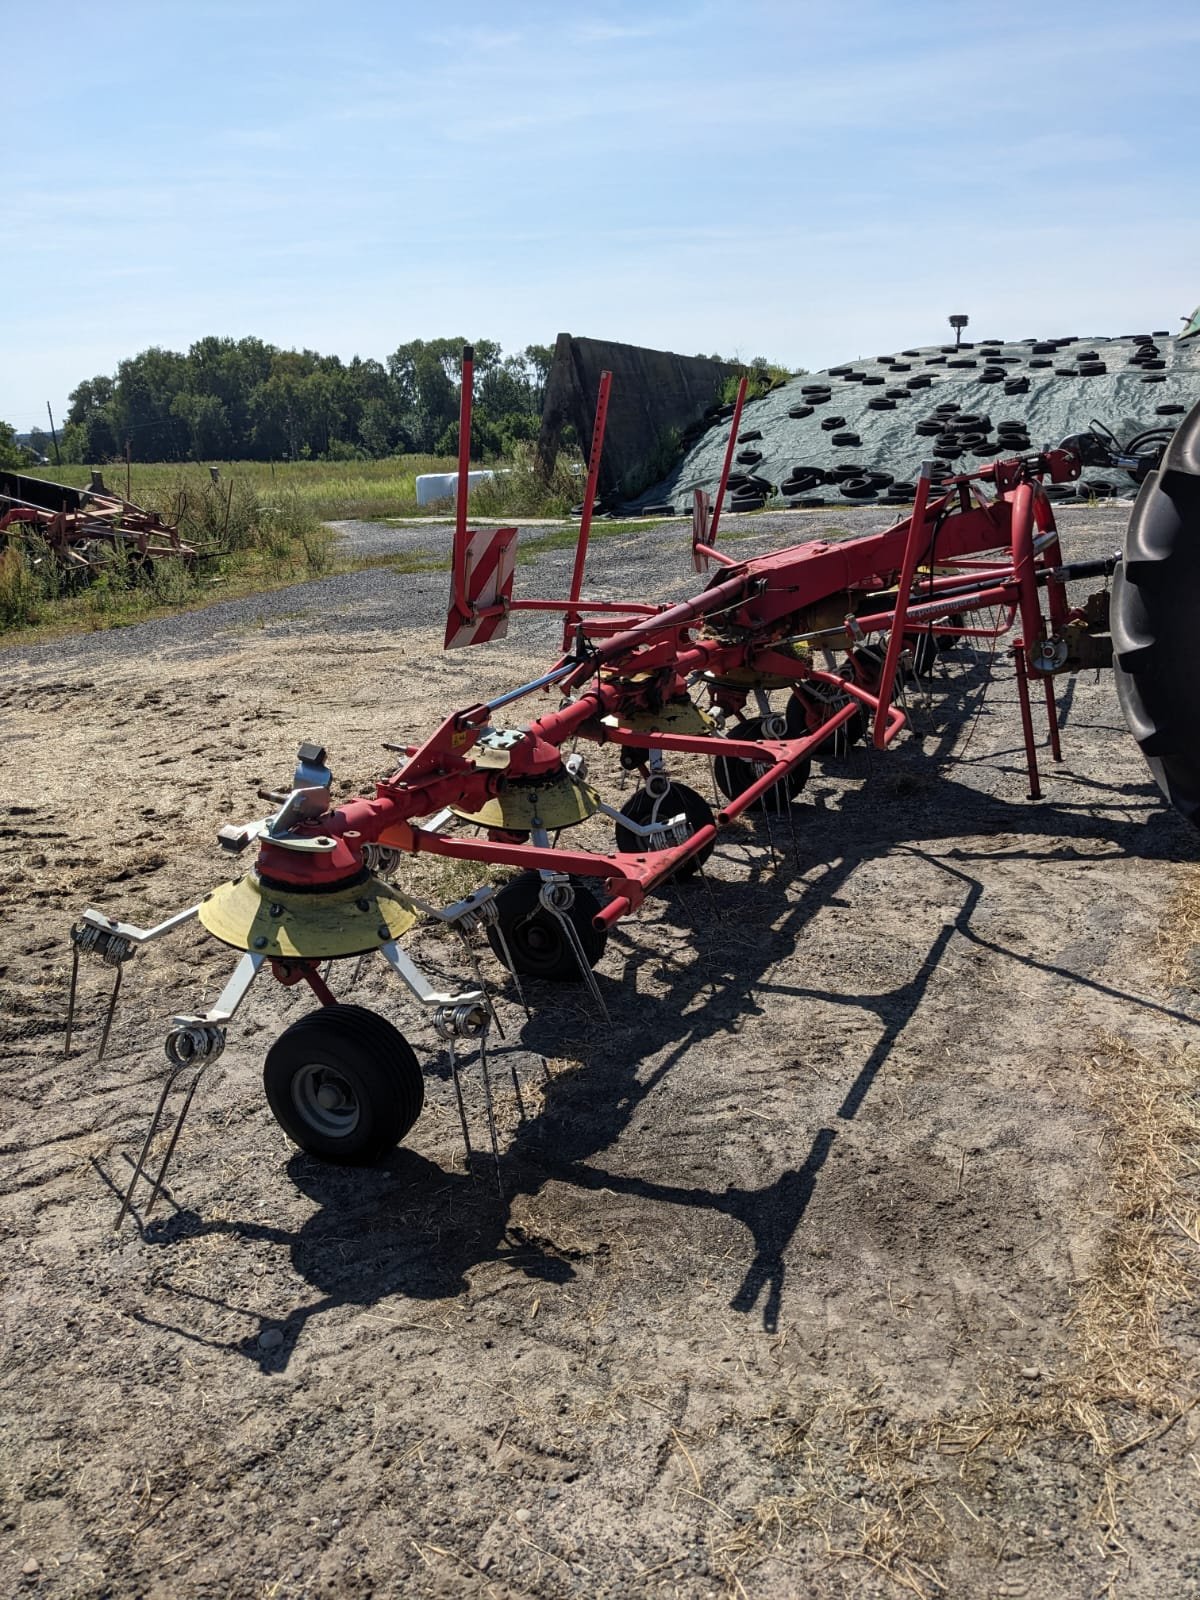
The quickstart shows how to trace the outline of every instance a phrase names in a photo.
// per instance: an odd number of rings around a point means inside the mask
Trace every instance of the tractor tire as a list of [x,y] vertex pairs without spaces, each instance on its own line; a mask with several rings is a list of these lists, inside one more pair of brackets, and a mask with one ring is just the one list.
[[1139,492],[1126,535],[1123,559],[1114,578],[1111,612],[1116,688],[1125,719],[1165,797],[1190,821],[1200,826],[1200,699],[1195,691],[1200,672],[1200,633],[1195,624],[1200,611],[1200,403],[1177,429],[1158,468],[1147,476]]
[[264,1086],[271,1111],[284,1132],[301,1149],[324,1160],[354,1165],[371,1163],[396,1146],[415,1124],[423,1105],[424,1085],[419,1062],[405,1039],[387,1019],[363,1007],[338,1004],[306,1014],[285,1030],[268,1052],[264,1066]]

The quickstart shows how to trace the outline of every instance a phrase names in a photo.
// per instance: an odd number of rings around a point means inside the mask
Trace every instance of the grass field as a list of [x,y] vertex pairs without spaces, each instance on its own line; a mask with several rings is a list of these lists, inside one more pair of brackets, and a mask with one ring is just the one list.
[[[420,474],[453,471],[457,461],[448,457],[410,455],[383,459],[345,462],[308,461],[285,463],[239,461],[219,464],[221,483],[248,487],[263,503],[270,504],[272,496],[284,496],[321,520],[360,518],[367,520],[418,513],[414,480]],[[211,480],[208,466],[191,463],[133,463],[129,470],[128,498],[139,504],[175,494],[182,488],[199,493]],[[50,465],[37,469],[35,475],[81,488],[89,484],[90,468],[82,465]],[[126,494],[126,469],[119,463],[103,468],[105,485],[116,492]]]

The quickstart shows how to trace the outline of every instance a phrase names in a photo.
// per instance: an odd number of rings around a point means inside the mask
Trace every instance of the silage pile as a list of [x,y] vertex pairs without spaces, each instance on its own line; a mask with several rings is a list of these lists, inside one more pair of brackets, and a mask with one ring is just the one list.
[[[1111,338],[1031,338],[1012,343],[994,340],[916,349],[850,362],[788,381],[744,408],[725,511],[756,510],[766,505],[905,503],[925,459],[947,474],[972,470],[998,456],[1042,449],[1102,422],[1124,446],[1149,429],[1172,429],[1200,396],[1200,340],[1180,342],[1162,331]],[[715,492],[720,476],[732,407],[715,407],[671,474],[639,499],[640,508],[669,505],[676,511],[689,511],[695,489]],[[1089,499],[1136,493],[1135,482],[1120,469],[1087,468],[1078,486],[1056,490],[1056,497]]]

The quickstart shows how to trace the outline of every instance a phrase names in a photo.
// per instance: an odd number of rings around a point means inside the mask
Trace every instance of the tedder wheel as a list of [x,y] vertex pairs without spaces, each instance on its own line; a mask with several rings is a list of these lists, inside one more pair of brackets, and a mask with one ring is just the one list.
[[1187,818],[1200,826],[1200,633],[1195,622],[1200,613],[1200,408],[1197,404],[1179,427],[1158,466],[1142,482],[1126,535],[1123,558],[1114,578],[1111,609],[1116,687],[1126,721],[1164,795]]
[[[701,795],[686,785],[672,782],[666,796],[658,803],[657,818],[667,820],[682,813],[686,818],[689,836],[715,821],[712,809]],[[621,809],[621,813],[635,823],[646,826],[654,813],[655,802],[643,786],[634,793]],[[712,841],[674,870],[670,878],[687,878],[693,876],[711,856],[716,841]],[[650,849],[647,840],[616,824],[616,843],[618,851],[635,854]]]
[[[721,791],[729,800],[738,797],[761,776],[766,767],[740,758],[718,756],[714,762],[714,776]],[[778,815],[801,792],[809,776],[811,761],[806,759],[783,780],[766,791],[750,809],[761,809]],[[763,719],[759,717],[738,721],[729,731],[730,738],[755,740],[763,738]]]
[[272,1114],[291,1140],[311,1155],[346,1164],[368,1164],[398,1144],[415,1123],[423,1106],[424,1088],[420,1066],[407,1041],[389,1021],[366,1008],[350,1005],[331,1005],[301,1017],[281,1034],[269,1051],[264,1066],[264,1085]]
[[[867,732],[868,723],[865,709],[860,703],[853,714],[830,733],[813,754],[823,762],[844,760],[848,755],[850,748],[861,740]],[[803,689],[796,689],[789,700],[787,710],[788,738],[799,738],[812,731],[808,726],[803,703],[805,697]],[[821,703],[816,701],[817,709],[821,709]]]
[[[526,871],[500,889],[494,901],[500,930],[507,944],[513,968],[520,975],[560,982],[582,981],[575,951],[557,916],[540,903],[542,880],[538,871]],[[607,937],[606,930],[595,928],[593,920],[601,905],[594,892],[573,878],[574,902],[567,914],[578,937],[589,967],[594,967],[604,953]],[[495,927],[488,927],[488,937],[495,955],[504,962],[504,947]]]
[[932,628],[924,628],[919,633],[906,635],[906,642],[911,654],[914,674],[919,679],[924,679],[930,676],[937,659],[939,648]]

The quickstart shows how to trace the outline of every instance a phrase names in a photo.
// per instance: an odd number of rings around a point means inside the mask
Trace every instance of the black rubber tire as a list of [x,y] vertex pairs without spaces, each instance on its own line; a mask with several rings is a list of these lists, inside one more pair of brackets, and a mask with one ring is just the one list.
[[1156,407],[1156,414],[1161,415],[1179,415],[1184,413],[1186,409],[1184,406],[1176,404],[1166,404]]
[[[423,1107],[424,1085],[419,1063],[407,1041],[387,1019],[363,1007],[338,1004],[308,1013],[289,1026],[272,1045],[264,1064],[264,1089],[273,1116],[290,1139],[301,1149],[324,1160],[353,1165],[371,1163],[396,1146],[413,1127]],[[330,1097],[328,1105],[317,1097],[324,1093]]]
[[738,451],[735,458],[739,464],[751,466],[755,465],[763,459],[763,452],[755,449],[744,449]]
[[814,407],[810,404],[792,406],[788,412],[789,418],[798,420],[813,414]]
[[1037,369],[1050,368],[1054,365],[1051,359],[1031,359],[1028,364],[1031,369]]
[[[688,820],[690,833],[694,834],[700,827],[714,823],[715,817],[711,807],[701,795],[688,786],[673,781],[666,796],[659,805],[658,816],[669,818],[682,812]],[[647,824],[653,812],[654,803],[644,787],[640,787],[621,808],[621,813],[635,823]],[[710,857],[716,844],[712,841],[674,871],[665,882],[693,877]],[[619,852],[638,854],[648,852],[648,843],[618,823],[615,829],[616,847]]]
[[750,429],[739,434],[737,440],[737,444],[747,444],[757,440],[761,440],[763,436],[762,431],[757,429]]
[[1158,383],[1166,381],[1165,374],[1153,373],[1142,377],[1141,381],[1144,383]]
[[1200,403],[1177,429],[1159,466],[1142,483],[1127,530],[1123,559],[1114,576],[1111,611],[1116,690],[1127,723],[1166,798],[1189,820],[1200,826],[1200,697],[1195,690],[1200,677],[1200,632],[1195,624],[1200,611]]
[[843,497],[860,500],[870,500],[875,498],[878,492],[877,488],[867,478],[857,477],[842,482],[840,491]]
[[831,443],[837,447],[855,447],[861,445],[861,436],[856,432],[847,431],[832,434]]
[[[494,901],[500,927],[507,941],[513,967],[519,975],[554,982],[579,982],[581,977],[575,953],[557,918],[540,905],[541,876],[533,870],[519,874],[500,889]],[[595,894],[583,884],[574,880],[575,901],[568,915],[577,934],[589,966],[594,967],[604,953],[608,931],[593,924],[601,905]],[[488,940],[498,959],[504,964],[504,949],[495,927],[488,927]]]
[[874,397],[868,401],[868,409],[877,412],[891,411],[896,409],[896,404],[895,400],[885,396],[883,397]]
[[[760,777],[753,763],[739,758],[717,757],[713,766],[715,782],[727,799],[735,799]],[[785,808],[805,787],[811,768],[811,760],[806,760],[791,772],[785,781],[775,784],[751,807],[750,811],[764,810],[772,814],[782,814]],[[728,737],[755,739],[762,737],[762,718],[756,717],[737,722],[729,730]],[[803,736],[803,720],[801,715],[800,730],[794,737]],[[791,735],[791,715],[787,732]]]
[[845,426],[845,418],[842,416],[827,416],[821,420],[820,427],[823,431],[832,432]]

